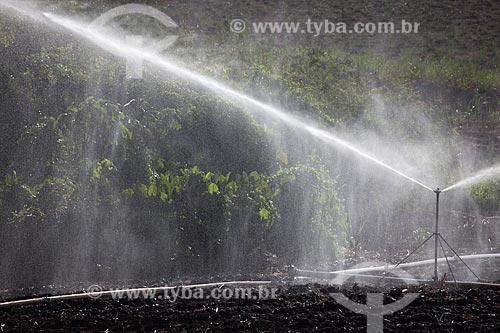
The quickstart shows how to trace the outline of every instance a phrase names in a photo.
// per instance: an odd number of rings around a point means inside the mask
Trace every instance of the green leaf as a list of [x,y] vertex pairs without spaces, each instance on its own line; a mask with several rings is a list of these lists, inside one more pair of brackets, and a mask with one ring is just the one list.
[[155,197],[157,194],[157,188],[156,184],[151,184],[148,190],[148,196],[153,197]]
[[145,184],[141,184],[140,186],[140,190],[144,197],[147,197],[148,195],[148,188]]
[[122,193],[128,196],[133,196],[135,192],[132,188],[128,188],[128,189],[123,190]]
[[211,183],[208,187],[208,191],[210,195],[213,195],[214,193],[218,193],[219,189],[217,185],[215,183]]
[[160,169],[164,169],[165,167],[165,162],[161,159],[160,158],[157,162],[157,168]]
[[133,134],[132,133],[123,123],[119,122],[119,125],[122,130],[122,137],[126,139],[132,139]]
[[159,175],[160,179],[162,184],[167,186],[168,188],[170,185],[170,172],[167,171],[167,172],[163,174],[161,172]]
[[242,177],[242,182],[247,183],[248,183],[249,179],[247,174],[244,170],[241,175]]
[[226,179],[225,176],[221,175],[218,175],[216,178],[216,183],[220,183],[218,184],[224,183]]
[[254,181],[258,181],[260,178],[260,177],[257,171],[253,171],[248,175],[254,179]]
[[161,192],[160,197],[160,199],[164,202],[166,202],[168,198],[168,196],[165,192]]
[[236,182],[232,181],[228,183],[227,182],[226,189],[230,191],[235,192],[238,190],[238,184]]
[[269,216],[270,214],[268,210],[264,208],[262,208],[261,210],[260,208],[259,214],[261,219],[264,220],[269,220]]

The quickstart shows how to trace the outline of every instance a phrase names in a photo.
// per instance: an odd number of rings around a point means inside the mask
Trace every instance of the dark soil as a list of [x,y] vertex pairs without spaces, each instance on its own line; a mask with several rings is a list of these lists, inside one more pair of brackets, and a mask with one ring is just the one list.
[[[366,332],[366,317],[352,312],[337,303],[329,294],[335,292],[342,292],[351,299],[360,303],[366,300],[366,289],[355,286],[342,290],[337,288],[320,285],[299,285],[273,284],[267,287],[277,287],[277,298],[264,300],[233,299],[221,300],[209,300],[181,299],[174,302],[160,298],[131,300],[125,299],[117,300],[105,299],[93,300],[89,299],[47,303],[38,305],[0,309],[0,327],[2,332],[54,331],[133,332],[139,331],[156,332],[186,331],[191,332],[228,332],[245,331],[274,332],[335,331]],[[401,311],[384,317],[384,332],[498,332],[500,328],[500,290],[478,290],[456,289],[439,290],[428,287],[420,287],[410,292],[420,292],[420,297]],[[385,291],[384,303],[390,303],[401,297],[406,290],[396,287]]]

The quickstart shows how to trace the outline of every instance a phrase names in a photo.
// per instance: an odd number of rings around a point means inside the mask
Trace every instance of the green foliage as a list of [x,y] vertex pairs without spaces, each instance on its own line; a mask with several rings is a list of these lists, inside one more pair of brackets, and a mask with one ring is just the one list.
[[[144,198],[156,197],[159,192],[162,203],[173,204],[185,196],[195,196],[203,198],[203,202],[211,201],[221,204],[224,210],[225,218],[230,219],[233,213],[238,210],[251,210],[255,209],[258,214],[265,225],[270,226],[274,220],[278,215],[276,208],[273,204],[272,200],[278,192],[272,192],[268,183],[271,177],[253,171],[248,175],[245,171],[241,174],[235,174],[229,173],[225,174],[210,172],[205,172],[196,166],[189,168],[182,168],[176,171],[169,170],[162,172],[155,170],[153,172],[158,175],[158,178],[150,178],[151,184],[139,184],[138,191]],[[193,183],[205,183],[205,191],[200,187],[200,192],[195,193],[190,185]],[[198,209],[203,209],[203,207],[191,207]]]
[[[13,176],[7,175],[5,183],[0,185],[0,198],[4,198],[0,202],[5,201],[7,195],[13,195],[19,200],[15,204],[10,213],[6,218],[10,222],[22,222],[29,218],[33,218],[42,221],[61,221],[61,219],[70,207],[70,203],[77,188],[76,184],[68,178],[50,177],[45,178],[43,182],[33,186],[19,182],[15,171],[13,171]],[[4,214],[8,212],[3,211]]]
[[0,46],[4,48],[7,48],[12,46],[15,42],[15,37],[11,27],[7,24],[4,22],[2,18],[0,18]]
[[211,195],[215,194],[219,192],[218,186],[214,183],[210,183],[208,187],[208,191],[210,195]]
[[355,257],[353,258],[359,257],[362,253],[362,241],[363,231],[365,224],[363,223],[356,228],[355,229],[350,219],[346,219],[341,222],[342,229],[341,234],[343,237],[343,249],[344,256],[349,257]]
[[33,56],[31,60],[32,66],[25,74],[31,76],[37,80],[44,78],[49,85],[55,85],[61,82],[83,82],[88,80],[88,76],[76,62],[72,58],[72,51],[70,47],[56,47],[50,48],[42,47],[41,52]]
[[420,245],[421,244],[423,243],[428,236],[428,231],[425,229],[427,228],[419,227],[413,231],[413,234],[415,243],[415,247]]
[[12,173],[7,173],[5,176],[5,187],[9,187],[13,185],[17,185],[18,183],[17,171],[13,170]]
[[93,178],[98,179],[100,179],[103,174],[103,171],[107,171],[111,172],[115,170],[115,167],[112,162],[108,159],[103,159],[103,160],[91,163],[92,165],[93,170],[92,172]]
[[[3,145],[0,151],[0,206],[3,220],[13,222],[80,223],[83,218],[96,222],[110,220],[117,231],[125,215],[129,226],[141,239],[153,235],[159,227],[167,225],[173,237],[170,258],[198,258],[204,266],[208,255],[216,257],[220,248],[230,249],[231,243],[225,239],[248,239],[242,258],[253,251],[271,250],[297,259],[299,255],[283,251],[304,238],[308,253],[316,253],[326,245],[332,258],[341,253],[359,255],[366,233],[365,217],[353,222],[347,215],[337,175],[331,174],[328,165],[312,152],[297,152],[283,144],[288,138],[280,126],[240,111],[241,105],[212,95],[179,79],[154,73],[146,82],[124,80],[124,62],[64,37],[61,43],[32,27],[25,31],[0,19],[1,77]],[[414,102],[440,120],[481,119],[486,116],[498,116],[498,66],[485,67],[482,61],[458,60],[454,57],[426,56],[416,50],[393,54],[357,48],[355,53],[333,42],[293,43],[276,47],[274,36],[262,36],[262,40],[249,42],[248,35],[230,34],[226,22],[216,22],[225,31],[200,38],[191,44],[187,42],[172,52],[187,64],[234,87],[298,115],[315,120],[329,127],[357,123],[362,117],[374,120],[371,95],[380,95],[397,101]],[[499,183],[473,187],[472,196],[484,211],[496,209],[500,204]],[[94,17],[115,3],[93,1],[91,7],[59,2],[56,7]],[[425,94],[426,87],[432,92],[450,89],[462,98],[447,100]],[[17,42],[29,38],[36,44],[26,49]],[[394,130],[406,133],[412,124],[399,124]],[[373,202],[384,200],[373,192]],[[160,1],[150,1],[156,6],[165,6]],[[275,245],[282,238],[289,244]],[[450,141],[458,136],[450,131]],[[410,134],[419,136],[418,127]],[[416,231],[415,238],[421,238],[421,231]],[[185,7],[167,8],[176,11]]]
[[496,211],[500,205],[500,182],[492,182],[485,184],[480,185],[472,186],[470,190],[471,195],[474,200],[479,206],[482,211]]

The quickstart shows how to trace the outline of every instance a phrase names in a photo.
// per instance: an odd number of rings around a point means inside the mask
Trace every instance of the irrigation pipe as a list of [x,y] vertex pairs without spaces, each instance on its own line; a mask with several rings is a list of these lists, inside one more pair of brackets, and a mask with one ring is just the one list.
[[[313,278],[326,279],[333,280],[336,276],[341,275],[351,276],[363,278],[382,278],[379,276],[367,275],[358,273],[364,273],[376,271],[389,271],[395,268],[397,265],[388,265],[382,266],[360,268],[343,270],[327,272],[323,271],[299,270],[294,270],[292,273],[296,279]],[[445,285],[452,285],[464,288],[487,288],[500,290],[500,284],[482,282],[468,281],[441,281]],[[500,253],[493,254],[482,254],[461,256],[462,260],[488,259],[493,258],[500,258]],[[397,267],[415,267],[434,264],[434,259],[420,261],[401,264]],[[384,277],[384,279],[391,281],[402,280],[420,283],[429,283],[429,280],[419,279],[413,279],[393,277]],[[459,259],[457,256],[447,258],[450,263]],[[438,258],[438,262],[446,262],[446,258]]]
[[[400,282],[402,281],[408,283],[408,282],[418,284],[432,283],[433,281],[429,280],[409,278],[393,277],[383,277],[376,275],[371,275],[351,273],[337,273],[327,272],[307,271],[298,271],[299,273],[304,272],[303,275],[295,276],[295,280],[304,280],[313,278],[330,280],[330,284],[335,285],[340,285],[340,283],[336,283],[335,277],[338,275],[343,275],[365,279],[373,279],[379,281],[384,280],[394,282]],[[447,280],[439,282],[445,285],[454,286],[456,287],[470,289],[472,288],[500,290],[500,284],[483,282],[465,281],[449,281]]]
[[[359,268],[342,270],[336,271],[324,272],[305,270],[296,270],[297,273],[314,273],[314,272],[318,273],[333,274],[331,275],[338,274],[361,273],[368,272],[394,269],[397,265],[387,265],[385,266],[380,266]],[[483,254],[471,255],[459,256],[464,260],[484,259],[495,258],[500,258],[500,253],[496,253],[494,254]],[[415,267],[427,265],[434,264],[434,259],[425,260],[414,262],[400,264],[398,267],[404,268],[407,267]],[[456,256],[448,257],[448,261],[451,262],[458,260],[460,260]],[[438,263],[446,262],[446,258],[438,258]]]
[[[158,292],[180,288],[196,288],[219,287],[227,285],[259,285],[272,283],[272,281],[228,281],[224,282],[164,287],[142,288],[135,288],[105,291],[99,292],[99,298],[110,297],[116,294],[123,293],[135,293],[143,291],[151,291]],[[337,275],[346,275],[369,278],[381,277],[355,273],[360,273],[384,270],[389,270],[395,267],[395,265],[388,265],[382,266],[352,269],[328,272],[305,270],[295,270],[293,273],[296,278],[331,278]],[[96,293],[89,292],[87,293],[80,293],[41,297],[3,302],[0,303],[0,308],[16,306],[21,306],[34,305],[51,302],[84,299],[96,299]],[[466,288],[483,288],[496,289],[500,290],[500,284],[480,282],[460,281],[443,281],[443,284]],[[464,260],[498,258],[500,254],[480,254],[476,255],[468,255],[460,257]],[[419,261],[399,265],[399,267],[414,267],[433,264],[435,259]],[[418,279],[403,279],[424,283],[429,282],[428,280]],[[401,280],[401,278],[385,277],[386,280]],[[437,262],[445,262],[446,258],[439,258]],[[455,257],[449,257],[450,262],[458,259]]]
[[189,285],[184,285],[165,287],[139,288],[125,289],[94,292],[78,293],[34,298],[3,302],[0,303],[0,308],[15,306],[20,306],[33,305],[57,301],[62,301],[82,299],[93,299],[111,297],[114,295],[122,293],[138,293],[146,291],[150,292],[153,291],[154,293],[181,288],[189,289],[194,288],[222,287],[228,285],[257,285],[270,284],[272,281],[227,281],[223,282]]
[[[330,284],[338,284],[332,279],[338,275],[342,275],[352,277],[357,277],[367,279],[373,279],[379,281],[385,280],[395,282],[400,282],[402,281],[408,283],[408,282],[423,283],[428,283],[433,282],[429,280],[403,277],[389,277],[391,276],[382,277],[379,275],[357,274],[355,273],[338,273],[310,271],[296,271],[299,272],[306,272],[303,276],[299,275],[294,278],[298,280],[314,278],[323,279],[328,279],[332,280]],[[471,288],[475,287],[484,288],[500,289],[500,284],[483,282],[463,281],[448,281],[446,280],[441,283],[448,285],[454,285],[460,287]]]

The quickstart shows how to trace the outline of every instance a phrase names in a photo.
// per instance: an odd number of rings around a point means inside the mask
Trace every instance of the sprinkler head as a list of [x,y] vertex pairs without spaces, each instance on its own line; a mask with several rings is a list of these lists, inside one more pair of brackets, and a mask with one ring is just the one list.
[[435,190],[434,189],[434,193],[438,194],[442,192],[439,187]]

